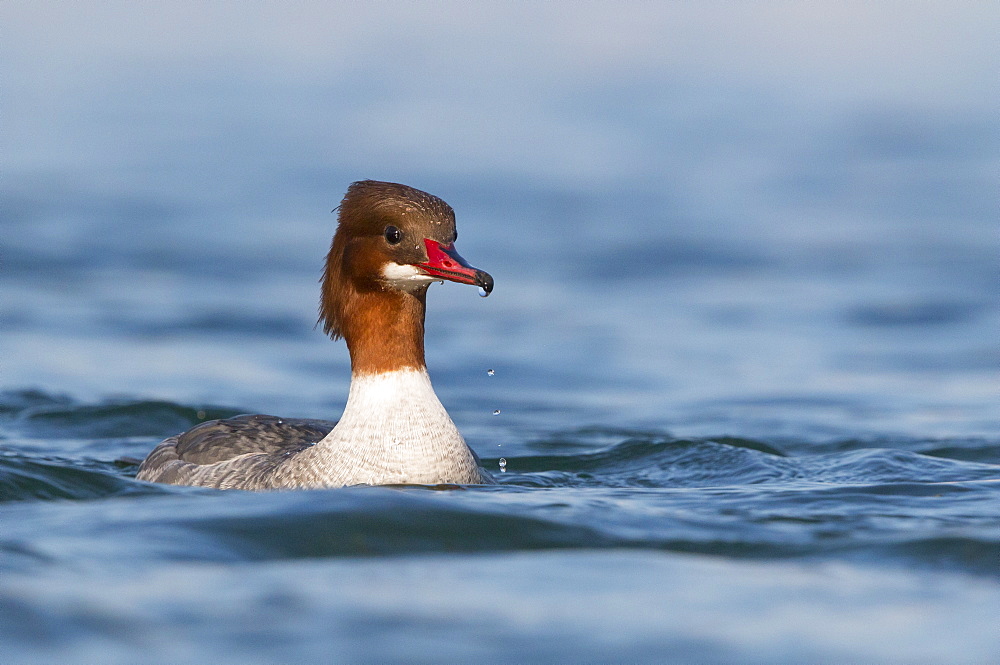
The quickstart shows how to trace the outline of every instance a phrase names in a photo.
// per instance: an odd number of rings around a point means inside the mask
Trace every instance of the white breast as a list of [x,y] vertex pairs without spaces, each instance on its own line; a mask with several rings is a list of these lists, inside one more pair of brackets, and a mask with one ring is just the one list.
[[321,486],[367,484],[491,483],[489,476],[480,470],[474,456],[434,392],[426,370],[407,369],[390,372],[352,377],[348,401],[339,424],[319,443],[297,455],[279,474],[293,473],[301,486]]

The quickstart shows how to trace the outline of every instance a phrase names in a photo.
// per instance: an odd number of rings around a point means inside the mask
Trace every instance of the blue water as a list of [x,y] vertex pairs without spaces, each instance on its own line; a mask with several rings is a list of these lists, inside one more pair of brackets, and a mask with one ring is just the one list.
[[[802,9],[794,30],[770,31],[785,16],[773,8],[728,19],[713,9],[581,9],[581,24],[551,9],[534,16],[406,13],[377,18],[343,7],[343,28],[324,3],[304,3],[303,16],[215,9],[189,23],[190,6],[152,17],[136,9],[5,4],[5,54],[0,163],[0,637],[3,663],[400,662],[983,663],[1000,657],[1000,147],[994,10],[970,6],[901,22],[855,9]],[[249,412],[336,420],[347,396],[347,350],[315,329],[319,277],[343,191],[360,177],[401,181],[441,196],[457,210],[462,255],[497,279],[489,299],[457,284],[430,288],[426,355],[437,393],[500,484],[492,487],[366,488],[253,494],[135,482],[135,465],[158,441],[204,420]],[[664,26],[682,48],[662,55]],[[600,40],[585,25],[607,26]]]

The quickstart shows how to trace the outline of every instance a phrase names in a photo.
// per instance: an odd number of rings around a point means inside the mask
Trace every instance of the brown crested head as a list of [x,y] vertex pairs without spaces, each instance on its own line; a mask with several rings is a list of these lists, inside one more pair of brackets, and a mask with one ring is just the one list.
[[456,253],[453,243],[457,237],[454,210],[440,198],[402,184],[365,180],[351,184],[339,208],[338,224],[327,259],[322,281],[320,317],[325,332],[335,339],[344,336],[350,340],[348,320],[361,318],[359,308],[371,307],[378,294],[384,294],[383,301],[393,294],[415,298],[420,308],[421,337],[423,305],[427,286],[433,281],[447,280],[478,285],[488,293],[494,282],[489,275],[470,266]]

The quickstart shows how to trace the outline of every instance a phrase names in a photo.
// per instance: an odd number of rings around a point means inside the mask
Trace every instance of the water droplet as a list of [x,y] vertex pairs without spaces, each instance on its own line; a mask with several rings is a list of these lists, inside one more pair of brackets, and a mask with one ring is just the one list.
[[497,409],[493,411],[493,415],[496,416],[500,415],[501,411],[500,409]]
[[499,467],[501,472],[505,474],[506,470],[507,462],[505,458],[500,458],[499,461]]
[[495,375],[495,371],[492,369],[488,369],[487,372],[488,376],[493,376]]
[[484,298],[488,296],[490,294],[483,287],[479,287],[479,295]]
[[196,414],[197,419],[202,420],[206,419],[206,412],[202,410],[198,410]]

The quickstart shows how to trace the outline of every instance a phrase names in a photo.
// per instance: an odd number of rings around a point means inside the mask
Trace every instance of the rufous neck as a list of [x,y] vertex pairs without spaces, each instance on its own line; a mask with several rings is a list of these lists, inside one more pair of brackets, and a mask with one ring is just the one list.
[[347,343],[351,358],[352,375],[358,376],[388,372],[407,368],[425,369],[424,343],[425,289],[414,293],[392,290],[355,293],[349,304],[349,315],[344,317],[343,335]]

